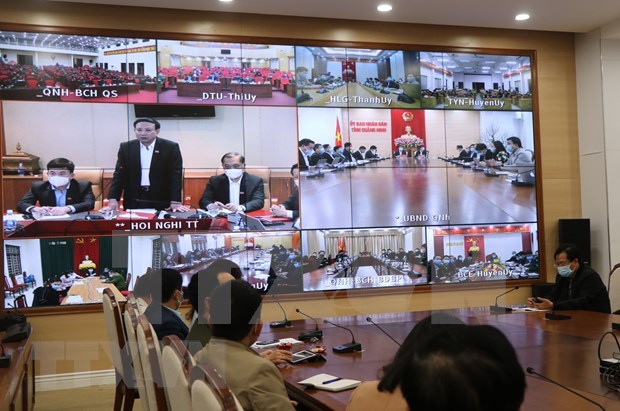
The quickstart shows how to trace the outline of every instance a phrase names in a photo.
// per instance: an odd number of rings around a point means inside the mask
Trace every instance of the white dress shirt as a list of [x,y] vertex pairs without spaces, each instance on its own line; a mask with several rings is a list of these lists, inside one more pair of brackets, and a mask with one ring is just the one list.
[[141,186],[150,186],[150,180],[149,176],[151,163],[155,144],[155,140],[148,146],[143,145],[145,144],[140,143],[140,152],[141,174]]

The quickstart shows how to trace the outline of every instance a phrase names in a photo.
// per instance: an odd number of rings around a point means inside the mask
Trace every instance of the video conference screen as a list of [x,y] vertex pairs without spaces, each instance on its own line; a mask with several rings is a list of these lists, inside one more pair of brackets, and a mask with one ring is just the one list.
[[243,278],[265,293],[291,293],[532,279],[539,278],[537,184],[531,56],[390,49],[376,49],[103,37],[3,31],[0,35],[0,97],[2,113],[5,306],[75,305],[101,302],[101,289],[111,283],[121,292],[131,292],[142,274],[164,268],[178,269],[187,285],[191,276],[223,257],[238,263]]

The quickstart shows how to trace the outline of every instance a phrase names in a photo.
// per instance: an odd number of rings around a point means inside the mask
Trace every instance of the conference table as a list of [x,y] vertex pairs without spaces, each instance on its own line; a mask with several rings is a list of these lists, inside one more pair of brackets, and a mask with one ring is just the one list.
[[103,288],[108,288],[112,290],[118,302],[125,302],[126,298],[119,291],[114,284],[106,283],[98,277],[89,277],[75,280],[73,284],[68,291],[66,296],[60,305],[72,305],[87,304],[102,303]]
[[[600,337],[611,328],[612,321],[620,322],[620,316],[584,311],[572,311],[562,312],[572,317],[567,320],[545,320],[545,312],[491,314],[488,307],[478,308],[443,310],[470,325],[491,325],[500,329],[513,344],[524,369],[531,367],[538,372],[581,393],[591,399],[602,404],[608,410],[620,410],[620,394],[607,388],[599,377],[599,364],[597,349]],[[352,337],[348,331],[318,321],[324,334],[323,340],[316,343],[293,346],[293,351],[311,348],[317,344],[326,346],[325,362],[290,365],[280,368],[290,397],[312,410],[344,410],[352,391],[332,392],[304,388],[298,382],[320,373],[325,373],[340,377],[365,381],[380,379],[382,367],[391,361],[398,348],[397,344],[367,321],[365,315],[329,318],[333,322],[351,329],[356,341],[361,343],[363,351],[349,354],[336,354],[332,352],[332,346],[350,342]],[[523,410],[589,410],[597,407],[571,393],[533,376],[526,376],[527,387]],[[430,311],[373,315],[372,319],[397,341],[402,342],[417,322],[428,316]],[[265,326],[259,340],[290,337],[296,338],[300,332],[313,330],[316,324],[309,319],[292,321],[292,327],[273,329]],[[612,337],[603,340],[602,353],[604,358],[611,357],[616,345]],[[620,331],[614,331],[617,337]]]
[[326,170],[321,177],[314,177],[303,171],[300,183],[300,205],[303,229],[353,228],[407,226],[434,226],[466,224],[503,224],[535,222],[537,218],[535,186],[513,186],[504,174],[494,177],[434,158],[427,159],[415,158],[395,158],[381,161],[373,161],[361,166],[345,168],[341,171]]

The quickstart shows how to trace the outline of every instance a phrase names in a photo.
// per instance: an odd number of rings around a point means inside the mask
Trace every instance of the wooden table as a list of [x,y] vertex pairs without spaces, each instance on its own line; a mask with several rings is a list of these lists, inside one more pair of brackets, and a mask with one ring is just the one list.
[[[304,229],[314,229],[410,226],[516,223],[535,222],[537,218],[535,187],[519,187],[509,184],[503,176],[493,178],[485,176],[483,172],[477,172],[435,159],[398,158],[374,162],[354,168],[348,168],[341,172],[326,172],[323,178],[308,178],[303,172],[300,183],[302,225]],[[417,221],[405,221],[411,216],[419,217]]]
[[[10,343],[3,343],[5,354],[11,355],[11,362],[9,368],[0,368],[0,411],[11,410],[32,410],[34,406],[35,393],[34,376],[33,347],[31,342],[32,338],[31,336],[26,339],[18,342]],[[4,337],[5,332],[0,332],[0,338]]]
[[[532,367],[537,371],[580,392],[593,400],[601,403],[609,410],[620,410],[620,394],[610,391],[599,378],[597,350],[598,342],[603,333],[609,330],[612,320],[620,322],[620,316],[582,311],[568,311],[572,319],[561,321],[544,320],[544,313],[516,313],[492,315],[487,308],[446,310],[469,324],[488,324],[499,328],[508,338],[515,348],[523,368]],[[327,345],[326,362],[296,365],[281,369],[290,396],[311,409],[324,410],[344,410],[352,391],[336,393],[317,390],[304,390],[296,382],[320,373],[327,373],[341,377],[362,380],[374,380],[380,378],[382,366],[390,362],[399,347],[361,316],[331,318],[338,324],[351,328],[357,342],[361,343],[364,351],[350,354],[334,354],[330,347],[351,341],[351,336],[347,331],[318,322],[325,335],[321,344]],[[585,410],[597,409],[587,402],[551,384],[528,376],[524,410],[554,410],[558,409]],[[417,322],[426,317],[431,312],[416,312],[373,315],[373,319],[398,341],[402,342]],[[275,338],[297,337],[300,332],[314,329],[314,321],[293,321],[293,328],[279,329],[264,328],[260,340]],[[603,343],[603,352],[610,356],[616,346],[611,338]],[[303,348],[312,348],[310,343]]]
[[[126,299],[112,283],[105,283],[98,277],[92,277],[79,280],[76,280],[67,293],[67,295],[63,300],[61,305],[88,304],[95,303],[102,303],[102,293],[97,289],[107,288],[111,289],[116,298],[117,302],[125,302]],[[81,302],[71,302],[70,297],[72,296],[77,296],[81,297]]]

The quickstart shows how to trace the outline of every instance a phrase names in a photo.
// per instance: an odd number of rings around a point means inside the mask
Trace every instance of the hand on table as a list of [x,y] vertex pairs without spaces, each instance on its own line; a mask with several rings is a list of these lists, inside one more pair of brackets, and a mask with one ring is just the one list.
[[269,211],[274,215],[278,217],[285,217],[287,216],[287,212],[286,208],[282,205],[281,204],[272,205]]
[[291,351],[283,350],[266,350],[262,352],[261,351],[260,356],[266,359],[275,364],[281,364],[286,363],[292,359],[292,355]]
[[554,303],[550,300],[545,298],[539,297],[532,297],[528,298],[527,303],[528,307],[530,307],[543,310],[552,310],[554,306]]

